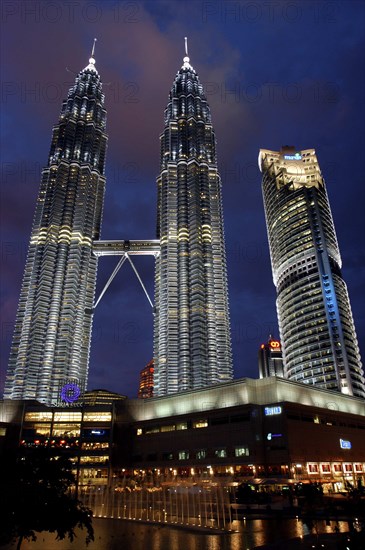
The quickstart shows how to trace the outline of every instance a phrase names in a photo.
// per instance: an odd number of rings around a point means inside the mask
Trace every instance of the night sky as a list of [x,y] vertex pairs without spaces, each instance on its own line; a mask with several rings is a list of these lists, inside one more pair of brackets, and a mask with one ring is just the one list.
[[[260,147],[278,151],[283,144],[295,145],[297,149],[315,148],[326,183],[343,261],[343,275],[347,282],[362,356],[365,357],[364,239],[365,235],[364,125],[365,117],[365,3],[361,1],[197,1],[165,0],[116,2],[112,1],[1,1],[2,28],[1,209],[1,359],[0,390],[2,394],[18,299],[42,169],[47,162],[52,126],[57,122],[62,102],[76,73],[88,64],[93,38],[97,37],[96,66],[103,80],[108,118],[107,184],[102,229],[102,239],[132,239],[155,238],[156,214],[156,177],[159,171],[159,138],[169,91],[184,54],[184,36],[188,35],[190,60],[205,87],[217,137],[218,164],[222,179],[235,377],[258,377],[257,350],[270,334],[278,336],[275,302],[257,158]],[[95,311],[88,388],[106,388],[133,397],[137,395],[139,372],[153,356],[152,310],[129,265],[124,265]],[[153,297],[154,258],[135,257],[135,264]],[[118,260],[114,257],[99,261],[97,297]]]

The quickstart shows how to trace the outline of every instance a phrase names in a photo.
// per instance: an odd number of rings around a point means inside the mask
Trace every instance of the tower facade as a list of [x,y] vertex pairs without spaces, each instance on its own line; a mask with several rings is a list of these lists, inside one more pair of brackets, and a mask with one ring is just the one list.
[[161,149],[161,169],[157,181],[158,193],[157,235],[160,240],[160,254],[156,261],[155,284],[154,364],[154,396],[160,396],[226,381],[232,378],[232,367],[225,250],[220,176],[217,167],[215,133],[212,125],[209,107],[197,74],[186,56],[173,84],[165,114],[165,127],[160,137]]
[[102,214],[105,180],[104,174],[107,139],[105,132],[106,114],[100,77],[95,67],[93,54],[86,68],[79,73],[63,104],[58,123],[54,126],[48,164],[43,170],[20,297],[11,352],[5,386],[4,397],[10,399],[35,399],[48,405],[58,403],[62,385],[72,386],[78,394],[85,389],[87,376],[97,264],[92,247],[93,240],[99,238]]
[[277,310],[284,362],[285,375],[288,379],[318,386],[359,397],[365,397],[365,384],[355,329],[346,285],[341,275],[341,259],[325,184],[314,149],[297,151],[292,147],[283,147],[280,152],[260,149],[259,165],[263,175],[262,186],[274,284],[277,291]]

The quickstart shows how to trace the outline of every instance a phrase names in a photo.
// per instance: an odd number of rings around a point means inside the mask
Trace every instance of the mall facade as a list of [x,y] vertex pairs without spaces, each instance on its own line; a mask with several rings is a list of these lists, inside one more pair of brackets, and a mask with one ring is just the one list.
[[204,389],[183,392],[178,395],[147,399],[130,399],[110,393],[109,402],[106,391],[100,392],[101,400],[97,399],[98,392],[93,392],[93,399],[85,399],[71,407],[54,408],[32,401],[3,400],[0,404],[0,450],[5,451],[19,446],[26,453],[38,446],[47,446],[69,456],[74,464],[79,486],[104,485],[119,486],[131,480],[158,483],[182,479],[249,482],[262,487],[281,486],[299,482],[320,481],[328,492],[346,490],[348,482],[354,485],[360,481],[365,485],[365,400],[273,377],[258,380],[245,378]]

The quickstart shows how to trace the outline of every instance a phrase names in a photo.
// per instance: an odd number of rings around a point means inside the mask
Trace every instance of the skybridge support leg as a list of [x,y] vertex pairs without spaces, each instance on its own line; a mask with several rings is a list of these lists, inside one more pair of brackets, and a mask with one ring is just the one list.
[[101,300],[108,288],[120,269],[127,259],[131,265],[132,268],[146,296],[153,310],[154,310],[154,306],[138,272],[128,253],[126,251],[119,261],[112,273],[98,298],[93,307],[94,311],[97,306]]
[[95,304],[93,309],[95,309],[108,288],[118,272],[126,260],[126,256],[128,255],[124,254],[126,255],[122,256],[114,270],[108,280],[99,297]]
[[149,302],[153,310],[154,308],[154,306],[145,287],[139,274],[128,253],[125,254],[125,255],[129,261],[132,267],[132,268],[136,275]]

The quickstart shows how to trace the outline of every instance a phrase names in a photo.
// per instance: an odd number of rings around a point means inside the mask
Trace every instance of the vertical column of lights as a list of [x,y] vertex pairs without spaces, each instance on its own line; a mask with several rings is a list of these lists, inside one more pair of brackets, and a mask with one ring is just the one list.
[[346,285],[341,274],[341,259],[325,185],[314,150],[310,149],[299,153],[284,147],[280,153],[261,149],[259,160],[263,178],[262,185],[274,283],[277,290],[277,308],[286,375],[289,379],[314,385],[360,397],[365,397],[365,387],[358,345]]
[[48,164],[43,171],[21,292],[5,388],[4,397],[11,399],[35,399],[47,404],[57,404],[59,391],[63,380],[72,379],[84,390],[87,378],[92,317],[97,265],[97,260],[92,251],[92,241],[99,238],[101,223],[105,182],[104,174],[107,139],[105,132],[106,114],[100,77],[95,67],[95,60],[92,56],[87,67],[79,73],[64,102],[58,123],[54,126]]
[[158,206],[157,235],[160,240],[161,252],[156,261],[155,296],[154,358],[155,362],[154,381],[154,395],[164,395],[226,381],[232,378],[232,365],[225,251],[220,177],[217,169],[215,136],[211,121],[210,110],[197,75],[188,58],[184,57],[184,62],[174,81],[165,113],[165,128],[160,137],[161,147],[161,171],[157,180],[158,190]]

